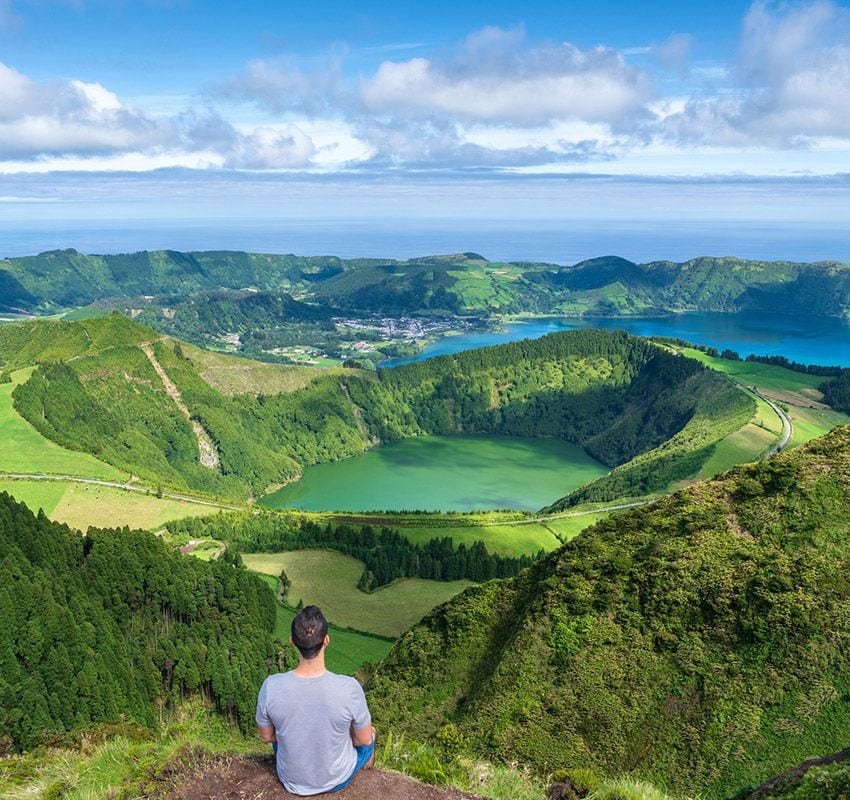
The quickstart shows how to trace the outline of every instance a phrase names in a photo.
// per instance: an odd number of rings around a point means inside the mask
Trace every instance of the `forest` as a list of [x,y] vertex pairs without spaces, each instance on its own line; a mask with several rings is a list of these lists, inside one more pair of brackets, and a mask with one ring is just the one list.
[[165,707],[198,692],[247,730],[252,728],[257,689],[267,674],[283,666],[284,652],[273,640],[276,604],[272,590],[255,575],[224,562],[204,562],[182,556],[151,533],[127,530],[89,530],[86,536],[34,513],[5,493],[0,493],[0,741],[6,749],[29,749],[50,736],[98,722],[134,722],[152,727]]

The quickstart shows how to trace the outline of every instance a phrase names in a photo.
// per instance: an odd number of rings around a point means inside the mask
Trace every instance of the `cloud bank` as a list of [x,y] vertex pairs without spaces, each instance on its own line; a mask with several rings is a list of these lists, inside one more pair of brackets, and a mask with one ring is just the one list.
[[[755,2],[742,21],[738,48],[725,63],[701,64],[694,62],[699,40],[686,31],[626,53],[604,46],[583,49],[569,42],[530,40],[523,28],[481,28],[447,51],[430,57],[388,58],[366,73],[351,73],[344,48],[310,69],[291,59],[257,59],[215,86],[200,87],[194,103],[179,114],[158,114],[130,105],[101,83],[66,80],[39,83],[0,62],[0,169],[6,172],[62,169],[147,169],[161,166],[270,171],[408,170],[589,171],[699,174],[715,169],[728,173],[758,163],[765,173],[834,172],[850,150],[850,10],[827,0],[793,5]],[[0,0],[0,20],[10,7]]]

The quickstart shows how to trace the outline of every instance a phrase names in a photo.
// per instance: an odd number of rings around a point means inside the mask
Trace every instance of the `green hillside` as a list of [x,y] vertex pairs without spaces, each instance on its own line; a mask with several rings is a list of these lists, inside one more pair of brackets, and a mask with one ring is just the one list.
[[[665,261],[637,264],[612,255],[568,265],[490,262],[474,252],[405,261],[261,254],[227,251],[192,252],[156,251],[114,255],[85,255],[73,250],[56,250],[33,256],[0,260],[0,311],[38,311],[74,307],[112,298],[171,298],[171,306],[200,292],[236,291],[237,295],[191,300],[175,318],[160,317],[173,334],[186,338],[204,314],[219,328],[225,318],[249,320],[248,328],[255,327],[272,312],[277,320],[300,320],[322,312],[292,300],[290,295],[349,312],[395,314],[500,314],[522,312],[611,315],[645,314],[680,310],[773,312],[777,308],[814,315],[845,316],[850,312],[850,265],[830,262],[811,264],[703,257],[680,263]],[[253,299],[244,296],[248,289],[269,293]],[[217,307],[224,313],[221,324],[211,312]],[[155,322],[156,310],[148,321]]]
[[126,530],[90,530],[86,537],[31,510],[0,492],[0,737],[4,749],[28,749],[47,737],[97,722],[133,722],[150,726],[158,717],[158,708],[198,691],[213,699],[219,709],[240,720],[245,729],[252,727],[257,688],[277,657],[272,637],[276,613],[273,593],[260,579],[224,563],[206,563],[179,555],[151,533]]
[[209,370],[203,356],[173,340],[157,339],[149,329],[117,316],[77,322],[42,322],[0,327],[0,356],[15,364],[39,362],[40,366],[13,393],[15,408],[40,434],[69,449],[85,452],[147,482],[227,497],[246,498],[298,477],[304,466],[349,457],[377,444],[423,434],[488,433],[565,439],[583,445],[594,458],[616,469],[564,503],[605,500],[663,490],[673,482],[697,474],[717,442],[753,417],[754,403],[722,375],[623,332],[577,331],[463,353],[373,373],[353,369],[324,375],[304,385],[298,369],[292,391],[269,394],[221,392],[203,377]]
[[556,768],[585,768],[607,775],[627,774],[654,781],[674,792],[720,799],[756,784],[814,754],[833,751],[846,743],[850,714],[850,631],[848,627],[850,552],[847,537],[850,502],[850,428],[844,427],[795,450],[692,487],[655,503],[602,521],[518,577],[472,588],[438,609],[402,637],[372,679],[369,695],[381,726],[401,730],[419,741],[429,740],[448,723],[454,723],[474,751],[547,773]]

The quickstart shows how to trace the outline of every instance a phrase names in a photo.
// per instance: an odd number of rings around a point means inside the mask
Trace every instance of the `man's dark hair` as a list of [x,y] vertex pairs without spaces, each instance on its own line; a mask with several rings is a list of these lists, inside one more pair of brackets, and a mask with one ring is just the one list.
[[303,608],[294,618],[291,625],[291,634],[293,643],[305,659],[312,659],[319,653],[322,648],[328,629],[328,622],[319,608],[313,604]]

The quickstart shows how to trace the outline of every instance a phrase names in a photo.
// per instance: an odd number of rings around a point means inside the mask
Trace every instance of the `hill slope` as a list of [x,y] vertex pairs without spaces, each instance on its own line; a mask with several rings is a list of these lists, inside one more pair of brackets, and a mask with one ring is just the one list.
[[560,767],[586,767],[608,774],[631,773],[683,792],[723,798],[819,752],[829,752],[845,742],[850,719],[850,581],[850,547],[846,535],[850,513],[850,428],[842,428],[795,451],[690,488],[648,507],[607,519],[518,577],[472,588],[435,611],[400,639],[371,681],[369,700],[380,712],[377,724],[403,730],[423,740],[451,721],[485,754],[547,771]]

